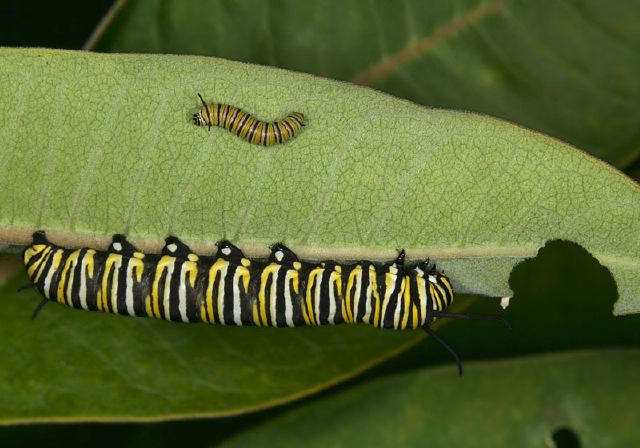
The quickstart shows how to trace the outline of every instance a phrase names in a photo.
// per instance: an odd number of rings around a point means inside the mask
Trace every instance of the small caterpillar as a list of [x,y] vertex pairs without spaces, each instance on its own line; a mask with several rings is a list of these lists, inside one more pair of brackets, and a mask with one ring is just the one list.
[[193,123],[198,126],[216,126],[224,128],[250,143],[268,146],[285,143],[296,135],[304,124],[304,115],[299,112],[292,112],[280,121],[274,122],[264,122],[234,106],[215,103],[207,105],[202,96],[198,94],[203,106],[200,111],[193,115]]
[[44,297],[33,317],[50,300],[73,308],[183,322],[201,322],[214,324],[286,327],[364,323],[380,328],[400,330],[422,328],[455,357],[462,375],[462,364],[456,352],[429,327],[437,317],[451,317],[508,322],[496,316],[479,316],[444,312],[453,300],[453,288],[448,278],[427,261],[410,264],[404,262],[404,251],[400,252],[396,260],[388,263],[361,262],[342,264],[334,261],[316,262],[300,261],[292,251],[282,244],[273,245],[268,260],[250,260],[235,246],[226,240],[218,242],[216,256],[200,256],[175,237],[168,237],[160,255],[141,253],[122,235],[114,235],[107,252],[87,248],[67,249],[50,243],[43,231],[34,232],[32,244],[25,249],[23,258],[31,283]]

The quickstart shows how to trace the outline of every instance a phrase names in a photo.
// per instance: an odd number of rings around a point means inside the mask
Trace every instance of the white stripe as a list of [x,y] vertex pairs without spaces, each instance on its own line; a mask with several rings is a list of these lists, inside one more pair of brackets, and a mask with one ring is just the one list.
[[218,317],[222,325],[225,325],[224,314],[224,300],[225,280],[227,273],[229,263],[225,263],[223,269],[219,269],[220,275],[220,281],[218,287],[217,301]]
[[292,305],[293,299],[291,296],[290,286],[291,276],[291,272],[296,272],[291,270],[287,270],[285,278],[285,316],[286,322],[289,327],[294,327],[293,318],[293,307]]
[[[399,283],[401,286],[398,293],[397,294],[397,299],[396,308],[394,314],[394,329],[398,329],[402,303],[403,302],[404,282]],[[398,279],[401,277],[396,277],[395,285],[399,284],[398,283]]]
[[54,272],[57,268],[58,267],[54,265],[55,257],[57,251],[53,251],[51,255],[52,259],[52,264],[49,270],[48,271],[46,278],[45,277],[44,288],[45,296],[49,299],[55,298],[55,295],[52,295],[50,290],[52,277]]
[[447,306],[445,296],[446,298],[446,295],[444,289],[438,283],[434,282],[434,286],[440,291],[441,298],[445,307]]
[[363,276],[362,274],[362,270],[360,269],[354,280],[357,282],[356,285],[352,312],[353,314],[354,323],[358,323],[357,317],[358,315],[359,304],[361,292],[361,285]]
[[329,284],[329,311],[328,322],[332,325],[336,323],[334,322],[336,310],[336,299],[334,291],[334,281],[336,274],[334,270],[330,275]]
[[71,306],[73,305],[72,294],[72,290],[75,274],[75,270],[77,266],[78,261],[78,257],[76,257],[70,266],[70,272],[67,283],[67,291],[66,295],[69,305]]
[[315,307],[316,321],[317,325],[321,325],[320,307],[321,287],[322,280],[324,273],[324,269],[319,272],[321,273],[316,277],[316,282],[317,288],[316,286],[315,301]]
[[417,278],[418,290],[420,302],[421,322],[421,327],[425,323],[427,316],[427,299],[426,280],[423,276],[424,272],[420,269],[416,269],[419,275]]
[[[372,294],[372,283],[373,282],[369,281],[367,287],[366,293],[365,314],[363,320],[365,323],[369,324],[371,319],[372,303],[371,303],[373,299]],[[371,280],[371,278],[369,275],[369,280]]]
[[385,295],[383,300],[382,309],[382,313],[380,323],[380,328],[384,327],[385,318],[387,309],[389,304],[391,294],[395,289],[395,283],[391,288],[387,288],[387,273],[385,273],[384,278]]
[[275,271],[273,271],[272,278],[270,297],[270,304],[271,324],[273,327],[277,327],[276,313],[277,293],[277,282],[281,267],[279,265]]
[[87,253],[82,258],[80,278],[80,285],[78,295],[79,293],[80,304],[83,309],[86,310],[88,309],[86,298],[87,300],[86,293],[86,286],[87,266],[86,259]]
[[131,262],[133,261],[129,259],[127,268],[126,281],[125,302],[127,311],[130,316],[135,316],[134,304],[133,297],[133,279],[134,275],[133,270],[134,263]]
[[122,257],[120,256],[114,264],[113,267],[113,281],[111,291],[111,306],[113,313],[118,314],[117,299],[118,282],[119,272],[122,262]]
[[165,319],[167,320],[171,320],[170,309],[170,287],[176,259],[172,259],[170,264],[168,264],[166,268],[167,272],[165,280],[163,295],[163,304]]
[[241,318],[240,295],[240,282],[242,279],[240,274],[242,267],[237,267],[234,274],[233,285],[233,309],[234,323],[239,326],[243,325],[242,324]]
[[184,261],[181,266],[181,279],[179,287],[179,301],[178,305],[181,318],[183,322],[188,322],[187,314],[186,310],[187,306],[186,287],[187,280],[187,276],[189,269],[189,261]]

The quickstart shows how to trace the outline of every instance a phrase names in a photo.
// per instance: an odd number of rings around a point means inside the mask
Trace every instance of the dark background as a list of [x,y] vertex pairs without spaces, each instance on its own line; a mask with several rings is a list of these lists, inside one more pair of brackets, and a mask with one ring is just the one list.
[[[590,347],[639,346],[638,327],[640,320],[637,316],[613,318],[610,311],[617,296],[615,285],[608,271],[579,246],[564,242],[552,242],[545,247],[537,258],[515,268],[510,280],[515,296],[507,314],[515,330],[511,333],[491,324],[459,322],[448,326],[440,333],[457,349],[464,359],[504,357]],[[431,341],[425,341],[416,347],[355,379],[310,398],[286,406],[238,417],[231,418],[145,424],[68,424],[34,425],[0,427],[0,446],[45,446],[49,445],[80,446],[151,446],[156,447],[181,446],[209,446],[282,412],[381,375],[421,368],[429,365],[452,362],[445,351],[430,350]],[[0,1],[0,46],[38,46],[55,48],[80,49],[111,5],[112,1],[100,0],[85,2],[17,1]],[[473,312],[496,313],[496,303],[469,297],[461,300],[474,300]],[[466,325],[473,326],[473,339],[469,339]]]

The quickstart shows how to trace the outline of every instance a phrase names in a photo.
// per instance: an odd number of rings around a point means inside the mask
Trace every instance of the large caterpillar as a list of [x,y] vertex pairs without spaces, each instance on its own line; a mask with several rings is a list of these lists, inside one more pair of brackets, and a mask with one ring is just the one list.
[[404,250],[393,262],[381,264],[365,261],[349,264],[300,261],[294,253],[281,243],[273,245],[268,260],[250,260],[235,246],[227,241],[218,242],[216,256],[198,256],[176,237],[169,237],[160,255],[140,253],[123,235],[115,235],[106,253],[87,248],[65,249],[49,242],[44,232],[40,231],[33,234],[33,243],[25,249],[23,257],[30,281],[44,297],[35,314],[50,300],[75,308],[184,322],[201,322],[226,325],[247,325],[287,327],[360,323],[396,330],[422,328],[453,354],[462,374],[462,366],[458,355],[428,327],[438,317],[457,317],[490,320],[503,320],[492,316],[472,316],[444,311],[453,301],[453,289],[448,278],[426,262],[404,264]]
[[270,146],[279,143],[284,143],[294,137],[304,125],[304,115],[299,112],[292,112],[280,121],[274,122],[264,122],[234,106],[217,103],[207,104],[199,93],[198,95],[203,105],[200,111],[193,115],[193,123],[198,126],[216,126],[224,128],[250,143]]

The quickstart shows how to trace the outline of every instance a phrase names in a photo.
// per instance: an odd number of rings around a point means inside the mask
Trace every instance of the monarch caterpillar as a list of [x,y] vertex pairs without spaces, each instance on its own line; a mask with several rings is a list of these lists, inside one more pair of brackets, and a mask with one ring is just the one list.
[[250,143],[270,146],[279,143],[284,143],[296,135],[304,124],[304,115],[299,112],[292,112],[280,121],[274,122],[264,122],[234,106],[217,103],[207,104],[199,93],[198,95],[204,107],[192,117],[194,124],[198,126],[208,126],[210,131],[212,125],[224,128]]
[[87,248],[65,249],[49,242],[43,230],[33,233],[33,243],[24,250],[23,258],[31,284],[45,297],[35,311],[34,318],[47,301],[54,301],[74,308],[126,315],[184,322],[201,322],[226,325],[249,325],[283,327],[348,323],[363,323],[395,330],[422,328],[455,357],[462,375],[462,364],[456,352],[429,327],[437,317],[453,317],[508,322],[496,316],[479,316],[444,312],[453,300],[453,289],[448,278],[426,262],[404,264],[405,253],[401,251],[395,261],[381,264],[365,261],[349,264],[340,264],[334,261],[318,262],[300,261],[292,251],[280,243],[272,246],[268,260],[250,260],[235,246],[226,240],[218,242],[216,256],[198,256],[176,237],[168,237],[161,254],[142,254],[122,235],[114,235],[107,252]]

